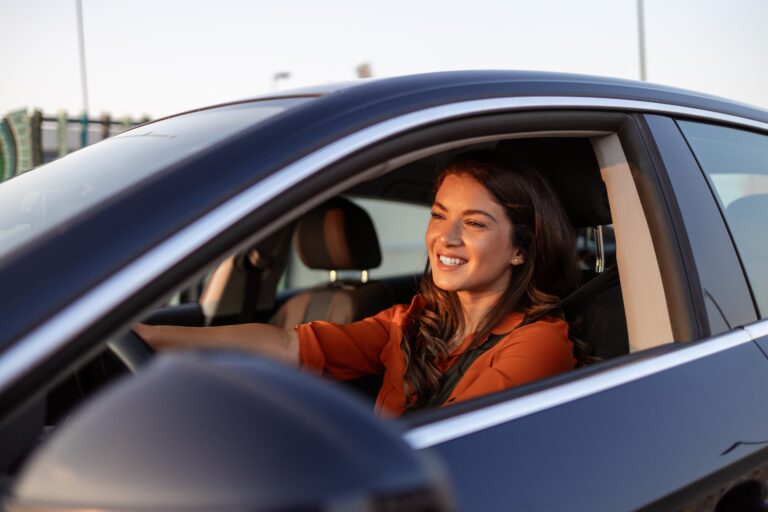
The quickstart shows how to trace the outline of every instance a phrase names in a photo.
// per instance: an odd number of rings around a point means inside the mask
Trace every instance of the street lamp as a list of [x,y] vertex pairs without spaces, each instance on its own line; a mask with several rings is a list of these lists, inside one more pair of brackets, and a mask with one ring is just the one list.
[[274,74],[272,81],[272,90],[275,91],[278,89],[278,82],[281,80],[285,80],[290,78],[291,77],[291,73],[286,71],[282,71]]
[[644,9],[644,0],[638,0],[637,4],[638,20],[638,32],[640,79],[642,82],[647,80],[645,52],[645,32]]

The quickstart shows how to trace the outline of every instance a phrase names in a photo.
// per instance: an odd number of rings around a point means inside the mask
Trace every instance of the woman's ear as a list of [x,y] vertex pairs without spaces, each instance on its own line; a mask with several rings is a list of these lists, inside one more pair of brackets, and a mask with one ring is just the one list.
[[524,263],[525,259],[523,255],[518,251],[518,253],[512,258],[511,263],[513,265],[519,265]]

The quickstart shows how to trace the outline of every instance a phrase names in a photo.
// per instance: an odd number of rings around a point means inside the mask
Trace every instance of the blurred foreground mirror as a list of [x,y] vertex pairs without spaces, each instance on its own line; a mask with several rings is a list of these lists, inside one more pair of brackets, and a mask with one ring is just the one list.
[[436,511],[453,509],[440,468],[404,442],[393,426],[374,417],[366,406],[344,392],[313,377],[269,361],[236,353],[211,353],[161,354],[137,375],[122,380],[91,401],[53,434],[24,467],[5,506],[11,511],[48,510],[244,510],[261,511],[294,510],[389,510]]

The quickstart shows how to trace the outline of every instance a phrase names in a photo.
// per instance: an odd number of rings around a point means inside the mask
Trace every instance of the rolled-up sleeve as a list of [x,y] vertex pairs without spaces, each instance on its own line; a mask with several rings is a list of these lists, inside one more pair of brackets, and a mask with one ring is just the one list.
[[295,327],[299,337],[299,356],[302,367],[314,370],[341,380],[348,380],[366,375],[383,373],[385,368],[380,355],[390,339],[392,326],[392,307],[372,317],[349,324],[338,324],[322,321],[312,322]]

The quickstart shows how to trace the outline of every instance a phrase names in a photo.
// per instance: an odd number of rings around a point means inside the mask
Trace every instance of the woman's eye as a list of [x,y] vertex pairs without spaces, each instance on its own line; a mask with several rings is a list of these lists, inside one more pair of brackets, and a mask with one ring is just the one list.
[[434,219],[442,219],[443,217],[443,215],[437,212],[431,212],[431,218]]
[[484,224],[480,222],[469,220],[470,221],[466,221],[466,224],[472,227],[482,228],[486,227],[485,224]]

